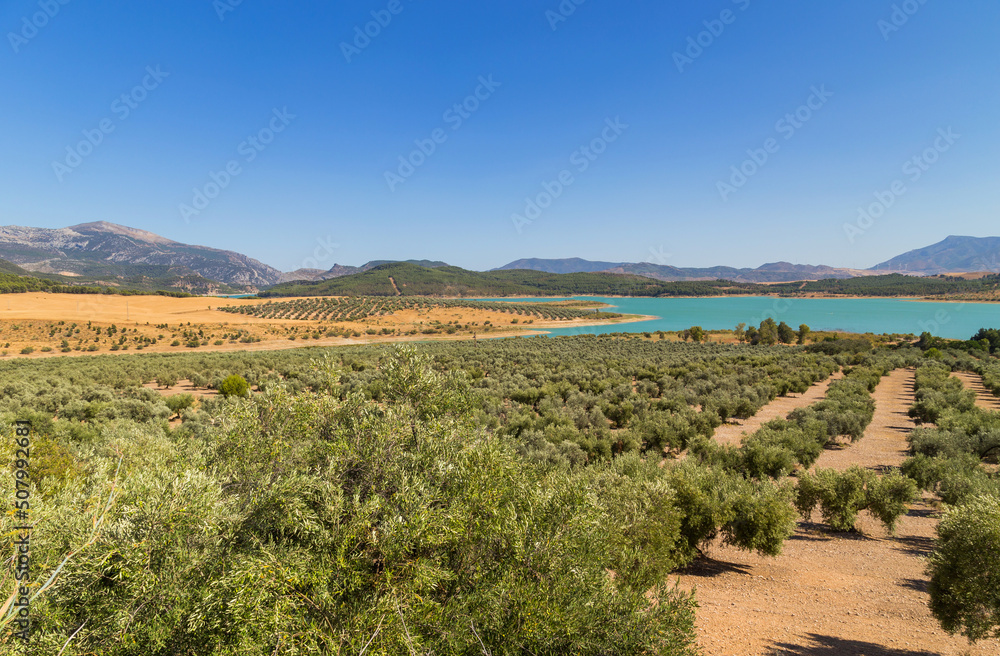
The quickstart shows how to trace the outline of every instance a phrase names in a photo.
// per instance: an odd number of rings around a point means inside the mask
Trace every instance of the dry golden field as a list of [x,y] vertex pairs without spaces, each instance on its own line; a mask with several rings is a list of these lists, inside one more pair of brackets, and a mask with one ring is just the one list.
[[158,296],[129,296],[31,293],[4,295],[0,300],[0,353],[7,357],[43,357],[62,354],[149,352],[178,352],[194,350],[271,350],[312,345],[333,345],[420,339],[464,339],[510,335],[532,335],[547,327],[607,323],[593,320],[525,321],[512,314],[469,308],[408,309],[362,321],[344,322],[262,318],[219,311],[218,307],[263,304],[266,300],[205,297],[181,298]]

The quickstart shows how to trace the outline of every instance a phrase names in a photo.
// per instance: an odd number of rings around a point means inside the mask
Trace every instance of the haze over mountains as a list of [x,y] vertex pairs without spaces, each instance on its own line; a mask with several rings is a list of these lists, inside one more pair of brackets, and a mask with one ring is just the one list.
[[524,269],[554,273],[602,272],[637,275],[667,282],[716,280],[723,279],[738,282],[785,282],[834,278],[841,279],[869,275],[867,271],[835,268],[826,266],[796,265],[786,262],[770,263],[754,269],[720,266],[704,268],[685,268],[647,263],[626,263],[592,262],[575,258],[568,260],[525,259],[513,262],[498,269],[504,270]]
[[876,266],[877,271],[891,270],[905,272],[912,272],[924,275],[935,275],[943,273],[996,271],[1000,270],[1000,237],[975,238],[971,237],[951,236],[936,244],[900,255]]
[[[57,229],[10,226],[0,227],[0,257],[30,272],[83,278],[115,285],[123,281],[145,280],[173,288],[212,292],[220,285],[252,292],[290,281],[320,281],[363,273],[391,261],[373,261],[359,266],[335,265],[328,270],[304,269],[286,273],[250,257],[232,251],[180,243],[146,231],[106,222],[93,222]],[[663,264],[596,261],[578,259],[519,259],[492,271],[527,270],[556,274],[604,272],[640,276],[666,282],[725,280],[746,283],[790,282],[803,280],[842,279],[895,272],[922,275],[1000,270],[1000,237],[983,238],[950,236],[940,243],[905,253],[866,270],[776,262],[753,268],[724,267],[682,268]],[[412,264],[430,269],[449,266],[441,261],[408,260]]]

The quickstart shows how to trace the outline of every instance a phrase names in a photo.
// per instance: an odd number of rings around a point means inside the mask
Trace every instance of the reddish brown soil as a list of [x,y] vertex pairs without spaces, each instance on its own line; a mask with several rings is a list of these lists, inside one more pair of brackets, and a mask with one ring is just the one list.
[[914,400],[914,383],[915,371],[911,369],[897,369],[884,378],[873,394],[876,404],[875,414],[862,439],[853,444],[844,443],[824,451],[813,468],[844,470],[854,464],[867,468],[879,468],[899,466],[907,457],[906,435],[916,426],[907,413]]
[[195,387],[190,380],[183,379],[178,381],[176,384],[168,388],[161,387],[155,382],[146,383],[143,387],[154,390],[165,397],[174,396],[180,394],[190,394],[197,399],[208,398],[219,395],[217,391],[213,389]]
[[[858,523],[861,534],[832,533],[817,523],[801,522],[779,558],[767,558],[715,543],[706,552],[713,560],[701,560],[679,577],[682,588],[697,589],[699,639],[706,656],[741,656],[789,654],[803,656],[995,656],[1000,653],[1000,641],[983,641],[971,647],[965,639],[944,633],[929,611],[924,558],[932,548],[937,518],[931,499],[925,498],[900,520],[895,537],[886,534],[882,526],[864,513]],[[899,370],[884,379],[875,393],[876,415],[862,440],[845,448],[824,453],[818,466],[842,469],[855,463],[874,468],[898,465],[905,456],[906,434],[914,426],[905,413],[912,400],[913,370]]]
[[824,397],[829,386],[833,381],[842,377],[842,372],[838,372],[829,378],[814,384],[805,392],[799,395],[791,394],[784,397],[779,397],[764,407],[754,416],[748,419],[719,426],[715,431],[714,438],[721,443],[728,444],[738,444],[742,441],[744,434],[751,434],[757,431],[766,423],[777,418],[784,418],[795,409],[808,406],[820,400]]
[[986,410],[995,411],[1000,411],[1000,397],[996,397],[984,384],[981,375],[971,372],[958,372],[953,374],[960,379],[967,388],[975,392],[977,396],[976,405]]

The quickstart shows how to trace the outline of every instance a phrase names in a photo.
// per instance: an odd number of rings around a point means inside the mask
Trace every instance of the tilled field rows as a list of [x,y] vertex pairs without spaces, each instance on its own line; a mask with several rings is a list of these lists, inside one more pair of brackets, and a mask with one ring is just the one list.
[[981,375],[971,372],[958,372],[953,374],[962,381],[966,388],[975,392],[977,397],[976,401],[976,405],[983,409],[993,411],[1000,411],[1000,397],[996,397],[984,384]]
[[[679,577],[682,588],[697,588],[699,640],[707,656],[737,656],[792,654],[804,656],[959,656],[995,656],[1000,653],[1000,641],[983,641],[971,647],[965,639],[944,634],[929,610],[924,558],[932,548],[937,518],[928,498],[918,503],[900,520],[896,536],[887,535],[879,523],[863,514],[859,524],[862,534],[829,533],[817,524],[802,522],[778,558],[765,558],[716,543],[708,552],[713,561],[704,561]],[[883,379],[874,394],[877,412],[862,441],[822,454],[818,467],[845,469],[853,464],[878,469],[900,465],[906,454],[906,436],[915,426],[906,413],[913,400],[914,370],[898,370]]]
[[740,423],[731,423],[720,426],[715,430],[714,439],[723,444],[739,444],[742,440],[744,435],[750,435],[758,430],[769,421],[779,418],[784,418],[795,409],[806,407],[823,399],[831,383],[843,377],[843,372],[837,372],[830,377],[813,385],[805,392],[799,395],[791,394],[782,397],[778,397],[762,408],[753,416]]

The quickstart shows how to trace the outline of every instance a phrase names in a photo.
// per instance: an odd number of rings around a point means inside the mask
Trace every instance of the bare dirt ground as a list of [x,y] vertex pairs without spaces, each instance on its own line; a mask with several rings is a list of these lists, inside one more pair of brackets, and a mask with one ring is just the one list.
[[[801,656],[995,656],[1000,653],[1000,641],[983,641],[971,647],[965,639],[944,633],[929,611],[924,558],[932,549],[937,519],[931,499],[923,499],[901,519],[895,536],[887,535],[877,522],[863,514],[859,522],[860,534],[831,533],[818,523],[801,522],[778,558],[767,558],[715,543],[707,552],[713,560],[701,560],[679,577],[681,588],[697,590],[699,640],[706,656],[796,655]],[[905,415],[912,398],[913,370],[899,370],[884,379],[875,393],[877,413],[864,438],[852,446],[823,454],[820,466],[841,469],[855,463],[874,468],[898,465],[905,455],[906,435],[914,423]]]
[[720,426],[715,430],[714,437],[720,443],[738,445],[742,441],[744,434],[750,434],[757,431],[766,423],[777,418],[784,418],[795,409],[816,403],[824,397],[830,384],[834,381],[843,377],[842,372],[837,372],[829,378],[816,383],[802,394],[797,395],[793,394],[777,398],[765,406],[755,415],[738,423],[734,422]]
[[852,445],[848,442],[824,451],[813,468],[845,470],[852,465],[875,469],[899,466],[907,457],[906,435],[916,426],[907,413],[914,400],[914,383],[915,371],[911,369],[897,369],[884,378],[873,394],[876,405],[875,414],[862,439]]
[[967,389],[974,391],[977,395],[976,404],[980,408],[991,411],[1000,411],[1000,398],[993,395],[992,391],[985,387],[981,376],[973,372],[958,372],[953,374],[961,380]]
[[195,386],[189,379],[178,380],[176,384],[168,388],[164,388],[158,385],[155,381],[144,384],[143,387],[154,390],[165,397],[174,396],[180,394],[191,394],[195,399],[211,398],[219,395],[216,390],[208,388],[200,388]]
[[[548,328],[600,325],[636,319],[632,317],[615,319],[529,320],[513,314],[470,308],[405,309],[389,315],[353,322],[342,322],[265,318],[222,312],[219,307],[263,304],[266,300],[195,297],[131,296],[27,293],[6,295],[0,302],[0,357],[29,358],[107,354],[183,352],[269,351],[312,346],[337,346],[357,344],[464,339],[539,335]],[[457,333],[422,334],[437,322],[456,327]],[[332,329],[355,333],[350,337],[325,335]],[[192,332],[197,334],[198,348],[187,347]],[[381,334],[383,328],[394,334],[367,335],[369,328]],[[116,350],[111,349],[123,335],[127,340]],[[113,338],[108,329],[116,330]]]

